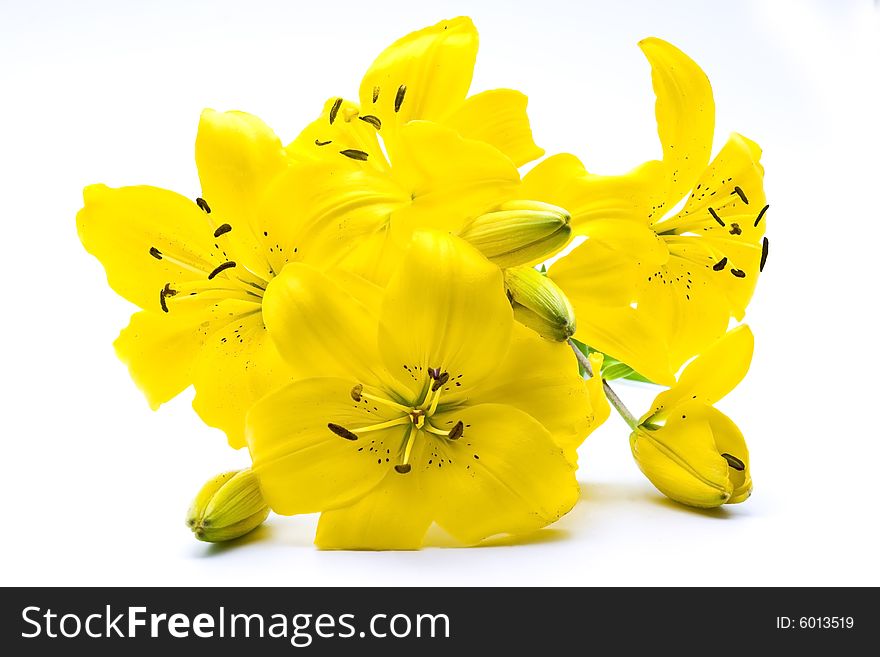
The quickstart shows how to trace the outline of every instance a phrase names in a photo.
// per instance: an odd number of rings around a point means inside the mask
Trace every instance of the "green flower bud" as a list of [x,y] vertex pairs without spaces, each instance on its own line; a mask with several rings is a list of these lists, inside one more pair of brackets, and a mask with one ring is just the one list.
[[548,340],[563,342],[574,334],[576,329],[576,320],[573,307],[561,289],[545,275],[530,267],[515,267],[504,270],[504,276],[510,302],[513,308],[515,319]]
[[459,236],[473,245],[494,263],[503,268],[533,263],[545,259],[562,248],[568,241],[571,234],[570,215],[563,208],[536,201],[510,201],[499,206],[496,210],[477,217],[460,232]]
[[222,542],[243,536],[259,526],[268,516],[269,508],[263,498],[258,480],[250,468],[242,470],[223,473],[208,481],[197,494],[188,511],[186,522],[198,540],[209,542]]

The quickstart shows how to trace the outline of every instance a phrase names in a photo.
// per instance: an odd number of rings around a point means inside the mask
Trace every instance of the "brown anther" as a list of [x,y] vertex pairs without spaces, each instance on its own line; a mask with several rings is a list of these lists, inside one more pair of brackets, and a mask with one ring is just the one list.
[[458,421],[453,427],[450,431],[449,435],[447,436],[449,440],[457,440],[463,435],[464,425],[462,421]]
[[335,434],[347,440],[354,441],[358,440],[358,436],[354,433],[343,427],[337,424],[332,423],[328,423],[328,429]]
[[362,400],[363,384],[357,384],[350,390],[351,397],[354,401],[359,402]]
[[399,464],[394,466],[395,471],[401,474],[406,474],[410,472],[412,468],[411,464]]

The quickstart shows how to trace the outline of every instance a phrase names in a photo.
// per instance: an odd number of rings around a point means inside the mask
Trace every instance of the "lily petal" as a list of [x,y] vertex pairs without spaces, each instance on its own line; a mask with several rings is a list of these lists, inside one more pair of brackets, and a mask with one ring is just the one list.
[[520,92],[509,89],[496,89],[477,94],[468,98],[444,123],[453,128],[466,138],[485,142],[492,145],[507,156],[518,167],[539,158],[544,154],[544,150],[535,144],[526,110],[528,98]]
[[372,431],[354,440],[339,436],[328,428],[329,422],[351,430],[389,420],[382,407],[375,411],[371,407],[354,401],[351,396],[352,379],[315,378],[301,380],[288,385],[257,402],[247,416],[247,442],[264,497],[274,511],[283,515],[316,512],[349,505],[374,488],[389,473],[394,474],[390,460],[400,447],[404,434],[402,426]]
[[754,345],[754,336],[747,325],[740,325],[728,332],[719,340],[690,363],[682,372],[676,384],[656,397],[651,410],[644,416],[643,420],[661,421],[670,414],[671,410],[685,401],[693,399],[709,405],[713,404],[730,392],[744,377],[750,366]]
[[589,235],[594,222],[601,220],[609,221],[613,225],[615,221],[622,220],[647,225],[666,195],[667,183],[664,166],[659,161],[648,161],[624,175],[601,175],[588,173],[576,156],[568,154],[557,154],[543,161],[533,168],[523,179],[520,195],[525,198],[532,198],[557,205],[569,211],[573,230],[576,234]]
[[494,371],[508,350],[512,327],[512,310],[505,296],[501,271],[467,243],[452,235],[430,231],[416,232],[401,266],[389,282],[382,310],[379,346],[386,367],[411,388],[414,395],[420,394],[422,384],[404,376],[404,369],[439,368],[450,375],[450,381],[459,382],[462,393],[471,390]]
[[203,327],[206,336],[192,372],[192,381],[196,391],[192,406],[205,423],[224,431],[231,446],[236,449],[245,446],[245,415],[258,399],[289,381],[292,374],[290,368],[283,360],[268,335],[258,306],[243,302],[227,301],[218,305],[217,314],[226,315],[220,320],[214,320]]
[[264,248],[260,243],[256,212],[264,192],[272,179],[286,168],[287,160],[280,140],[264,122],[255,116],[239,111],[221,112],[207,109],[202,112],[196,139],[195,156],[204,198],[211,210],[209,218],[216,228],[225,223],[233,228],[223,239],[229,241],[234,259],[264,279],[269,277]]
[[270,335],[282,355],[296,374],[302,377],[333,376],[348,377],[350,389],[355,383],[377,383],[381,377],[370,364],[377,362],[377,320],[366,307],[331,278],[313,267],[300,263],[291,263],[268,285],[263,302],[263,317]]
[[202,112],[196,140],[196,162],[202,187],[203,196],[208,202],[212,210],[227,219],[249,220],[260,199],[266,184],[286,167],[287,162],[281,141],[265,123],[255,116],[239,111],[221,112],[207,109]]
[[[676,47],[658,38],[649,38],[641,41],[639,45],[652,67],[652,81],[657,101],[655,109],[659,135],[663,148],[663,160],[669,185],[663,207],[672,207],[692,189],[709,161],[711,153],[715,120],[715,109],[711,86],[706,75],[695,62]],[[656,216],[662,216],[662,208],[657,208]]]
[[464,101],[471,83],[478,45],[478,34],[471,20],[466,17],[457,17],[414,32],[396,41],[379,55],[366,73],[361,83],[359,95],[362,111],[377,116],[381,121],[385,140],[393,139],[397,126],[414,119],[438,120],[444,117]]
[[568,345],[544,340],[522,325],[516,324],[508,353],[491,378],[469,394],[469,404],[507,404],[527,413],[540,422],[551,434],[558,444],[566,448],[576,448],[603,420],[596,417],[585,382],[580,376]]
[[114,345],[118,357],[127,367],[132,378],[144,394],[153,410],[174,397],[189,386],[192,381],[191,373],[199,350],[205,338],[202,325],[206,315],[199,309],[195,312],[176,312],[172,315],[151,311],[141,311],[132,315],[129,325],[122,330]]
[[432,511],[420,489],[418,480],[414,477],[400,475],[391,471],[377,487],[349,506],[322,513],[317,528],[315,544],[322,549],[369,550],[411,550],[420,548],[427,530],[433,521]]
[[665,337],[670,362],[674,371],[678,371],[689,358],[714,344],[726,332],[730,315],[728,302],[713,285],[712,273],[683,258],[671,258],[667,266],[644,275],[639,284],[638,309]]
[[84,206],[77,215],[78,234],[86,250],[100,260],[106,271],[108,282],[114,291],[144,309],[160,311],[160,292],[168,282],[204,281],[212,270],[225,259],[214,247],[213,228],[206,216],[193,201],[170,191],[148,186],[138,186],[113,189],[103,185],[92,185],[84,189]]
[[470,545],[489,536],[503,533],[520,534],[534,531],[556,521],[570,510],[578,498],[578,486],[574,473],[575,467],[542,424],[524,412],[509,405],[483,404],[439,415],[437,420],[444,425],[454,421],[463,421],[465,428],[460,440],[437,443],[437,459],[418,474],[424,480],[424,490],[434,507],[436,523],[461,541]]
[[487,143],[464,138],[451,128],[425,121],[415,121],[401,128],[399,146],[393,158],[393,175],[402,188],[411,192],[412,203],[395,213],[392,220],[392,236],[402,245],[407,245],[414,229],[436,229],[455,232],[461,229],[466,222],[511,198],[519,181],[518,171],[509,158]]

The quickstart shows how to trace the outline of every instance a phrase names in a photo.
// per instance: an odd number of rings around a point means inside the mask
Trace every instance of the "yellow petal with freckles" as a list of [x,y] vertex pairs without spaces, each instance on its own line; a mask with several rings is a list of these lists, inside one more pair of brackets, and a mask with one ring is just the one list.
[[299,263],[291,263],[270,283],[263,300],[263,316],[270,335],[284,358],[299,377],[331,376],[348,377],[352,383],[376,383],[382,378],[375,366],[378,362],[377,343],[377,320],[366,307],[331,278],[311,266]]
[[410,199],[390,179],[368,168],[350,168],[324,162],[306,162],[293,164],[269,186],[261,202],[258,223],[262,248],[277,275],[288,262],[305,261],[323,270],[333,266],[366,238],[387,225],[392,211]]
[[687,505],[704,508],[716,507],[728,501],[733,489],[728,476],[729,465],[717,450],[710,425],[703,420],[676,415],[669,420],[665,426],[655,430],[640,428],[631,434],[630,442],[634,458],[645,476],[667,497]]
[[508,350],[513,322],[511,308],[505,296],[501,271],[471,246],[457,237],[439,232],[422,231],[415,234],[401,266],[389,282],[382,310],[379,348],[386,367],[418,394],[422,385],[405,376],[404,368],[438,368],[449,373],[451,381],[461,382],[461,391],[470,391],[493,372]]
[[206,280],[208,275],[224,258],[214,250],[213,228],[207,217],[193,201],[170,191],[146,186],[111,188],[101,185],[92,185],[84,189],[84,206],[77,215],[78,234],[86,250],[100,260],[106,271],[108,282],[114,291],[144,309],[161,311],[160,292],[166,284]]
[[754,336],[747,325],[740,325],[727,333],[711,347],[691,362],[681,374],[676,384],[656,397],[651,410],[641,420],[660,421],[669,415],[672,409],[684,402],[693,399],[709,405],[713,404],[730,392],[744,377],[750,366],[754,345]]
[[481,404],[437,415],[438,426],[461,420],[466,428],[459,440],[438,442],[436,450],[437,457],[431,465],[423,463],[415,474],[423,479],[425,492],[434,507],[436,522],[460,541],[471,544],[496,534],[521,534],[535,531],[557,520],[571,509],[578,497],[578,485],[574,474],[575,467],[549,433],[538,421],[517,408],[498,404]]
[[252,405],[261,398],[289,381],[292,373],[271,341],[265,329],[258,304],[227,301],[218,305],[215,314],[220,316],[206,324],[203,330],[207,333],[192,373],[192,379],[196,392],[192,406],[205,423],[224,431],[232,448],[239,448],[245,445],[245,416]]
[[674,205],[692,189],[709,161],[711,153],[715,119],[715,109],[711,86],[706,75],[695,62],[676,47],[658,38],[649,38],[641,41],[639,45],[652,67],[652,79],[656,100],[655,109],[659,135],[663,148],[663,160],[669,185],[663,206],[668,208]]
[[362,80],[359,95],[362,112],[381,118],[383,134],[386,139],[393,138],[397,126],[415,119],[437,120],[444,117],[464,101],[471,83],[478,45],[478,33],[468,17],[457,17],[414,32],[396,41],[377,57]]
[[204,312],[176,312],[172,315],[154,311],[142,311],[132,315],[129,325],[122,330],[114,345],[118,358],[127,366],[132,378],[144,394],[153,411],[191,385],[193,366],[205,337],[200,329],[205,317]]
[[729,305],[726,299],[713,285],[712,273],[683,258],[671,258],[667,265],[646,275],[644,270],[638,288],[638,309],[653,326],[663,333],[667,344],[667,350],[673,371],[678,371],[688,359],[712,345],[725,333],[729,320]]
[[619,219],[646,225],[661,203],[665,195],[667,183],[663,166],[660,162],[652,161],[644,163],[627,174],[608,176],[588,173],[576,156],[568,154],[557,154],[541,162],[524,177],[518,195],[558,205],[569,211],[573,230],[577,234],[588,235],[594,222],[602,220],[613,222]]
[[516,324],[510,349],[493,376],[469,394],[469,404],[497,403],[509,405],[527,413],[540,422],[551,434],[557,443],[567,448],[577,447],[604,419],[596,416],[588,394],[586,382],[579,376],[575,359],[567,344],[550,342],[541,338],[520,324]]
[[322,513],[317,528],[315,544],[322,549],[371,550],[411,550],[420,548],[426,532],[433,520],[432,511],[420,489],[417,477],[390,472],[378,486],[351,505]]
[[356,402],[351,398],[352,379],[317,378],[297,381],[269,395],[255,404],[247,417],[248,445],[253,461],[252,469],[259,478],[264,497],[274,511],[283,515],[317,512],[348,505],[370,491],[388,474],[393,474],[394,457],[404,438],[403,426],[368,432],[352,441],[328,429],[329,422],[351,431],[391,419],[382,405],[377,412],[363,403]]
[[443,123],[453,128],[466,138],[485,142],[492,145],[510,158],[517,167],[521,166],[544,155],[544,150],[535,144],[526,110],[528,99],[523,93],[509,89],[497,89],[483,92],[470,97],[450,116]]

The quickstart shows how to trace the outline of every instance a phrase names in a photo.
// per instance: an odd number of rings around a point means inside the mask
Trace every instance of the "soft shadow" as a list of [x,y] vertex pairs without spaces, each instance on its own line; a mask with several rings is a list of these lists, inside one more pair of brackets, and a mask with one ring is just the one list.
[[575,508],[576,512],[579,506],[588,512],[590,507],[598,504],[609,505],[625,503],[633,503],[646,504],[656,508],[661,508],[674,512],[700,516],[715,519],[724,519],[733,518],[739,515],[726,506],[704,509],[687,506],[674,501],[666,497],[647,483],[589,483],[581,482],[580,502]]
[[715,519],[726,519],[735,517],[739,514],[732,513],[727,506],[705,509],[687,506],[676,502],[659,494],[650,501],[656,506],[662,507],[676,512],[700,516]]
[[274,533],[273,527],[263,524],[251,532],[241,537],[219,543],[203,543],[203,549],[199,550],[194,556],[196,558],[208,558],[221,555],[233,550],[258,542],[270,541]]

